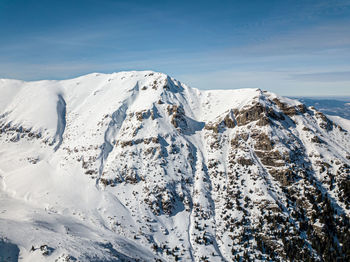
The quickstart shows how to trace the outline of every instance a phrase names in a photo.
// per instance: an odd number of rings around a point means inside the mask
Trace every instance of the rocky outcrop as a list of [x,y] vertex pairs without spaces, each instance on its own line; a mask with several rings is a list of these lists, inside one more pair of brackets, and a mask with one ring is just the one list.
[[284,114],[290,116],[294,116],[298,114],[303,114],[307,112],[306,106],[304,104],[300,104],[295,106],[290,106],[285,103],[281,102],[279,99],[275,98],[272,101],[275,103]]
[[176,128],[185,129],[187,128],[187,124],[184,110],[182,106],[174,105],[170,106],[170,104],[167,108],[167,111],[169,115],[171,118],[171,124]]
[[259,103],[255,103],[255,104],[251,106],[246,108],[239,111],[235,111],[235,115],[237,123],[238,126],[242,126],[254,121],[261,120],[261,119],[264,115],[265,117],[266,109],[263,105]]

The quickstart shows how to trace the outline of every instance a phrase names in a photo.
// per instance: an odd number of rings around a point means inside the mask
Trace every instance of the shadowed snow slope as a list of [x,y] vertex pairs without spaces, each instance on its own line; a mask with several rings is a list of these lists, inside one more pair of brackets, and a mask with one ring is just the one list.
[[225,261],[254,260],[330,261],[336,256],[342,261],[349,259],[350,245],[349,227],[350,201],[350,121],[339,117],[329,117],[294,100],[256,89],[221,90],[201,91],[191,88],[164,74],[149,71],[107,74],[91,74],[70,80],[27,82],[3,79],[0,82],[0,259],[7,253],[9,261],[139,261]]

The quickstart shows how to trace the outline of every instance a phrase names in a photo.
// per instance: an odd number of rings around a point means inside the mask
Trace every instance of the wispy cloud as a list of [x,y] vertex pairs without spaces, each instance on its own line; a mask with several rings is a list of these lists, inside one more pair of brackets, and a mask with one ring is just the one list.
[[302,74],[304,73],[290,75],[291,79],[306,81],[317,82],[349,82],[350,84],[350,71],[343,71],[339,72],[326,72],[312,73]]

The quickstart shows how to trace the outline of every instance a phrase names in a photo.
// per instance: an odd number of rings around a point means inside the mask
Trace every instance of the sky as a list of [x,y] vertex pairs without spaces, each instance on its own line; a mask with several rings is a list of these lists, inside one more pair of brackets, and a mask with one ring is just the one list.
[[260,88],[283,95],[294,96],[350,96],[350,0],[292,0],[208,1],[128,0],[0,0],[0,78],[11,78],[25,80],[56,79],[66,79],[94,72],[109,73],[128,70],[152,70],[165,73],[193,87],[204,89]]

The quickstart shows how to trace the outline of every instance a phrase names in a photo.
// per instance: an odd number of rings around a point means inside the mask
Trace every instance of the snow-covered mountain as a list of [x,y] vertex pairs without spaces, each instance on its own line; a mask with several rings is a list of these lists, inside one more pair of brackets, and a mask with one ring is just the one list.
[[0,261],[119,261],[336,261],[349,261],[350,255],[350,121],[337,117],[330,118],[311,107],[307,108],[300,102],[255,89],[201,91],[189,87],[166,75],[149,71],[106,74],[92,74],[69,80],[28,82],[0,79]]

